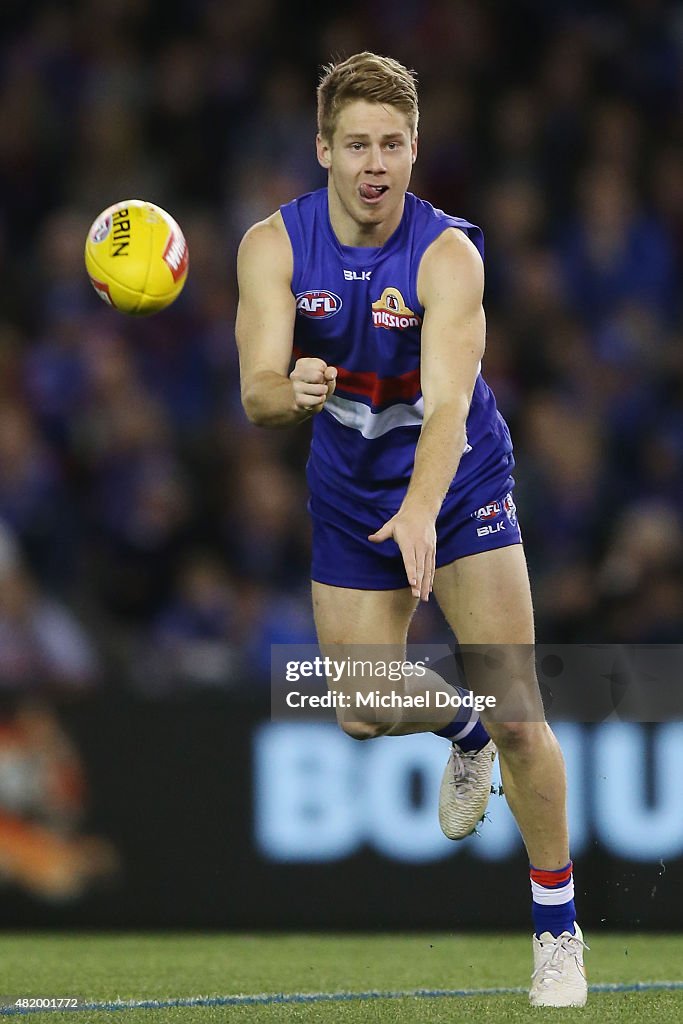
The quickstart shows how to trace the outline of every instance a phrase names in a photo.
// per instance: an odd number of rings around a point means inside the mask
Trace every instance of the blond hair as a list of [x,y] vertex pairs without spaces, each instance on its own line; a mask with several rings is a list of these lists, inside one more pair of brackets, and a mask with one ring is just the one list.
[[323,72],[317,91],[317,111],[319,135],[327,141],[331,142],[340,111],[346,104],[358,100],[391,105],[405,114],[413,137],[416,133],[418,120],[418,100],[415,74],[396,60],[365,51],[336,64],[332,63],[322,68]]

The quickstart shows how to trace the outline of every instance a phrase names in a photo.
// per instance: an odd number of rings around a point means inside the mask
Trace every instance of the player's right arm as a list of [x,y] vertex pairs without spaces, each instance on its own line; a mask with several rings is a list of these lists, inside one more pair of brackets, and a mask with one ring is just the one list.
[[236,326],[236,338],[239,352],[242,402],[247,416],[256,425],[276,427],[295,424],[321,411],[328,396],[333,392],[336,370],[318,358],[304,358],[297,360],[294,370],[288,375],[292,354],[296,305],[291,289],[293,262],[291,245],[280,212],[248,229],[238,251],[239,299]]

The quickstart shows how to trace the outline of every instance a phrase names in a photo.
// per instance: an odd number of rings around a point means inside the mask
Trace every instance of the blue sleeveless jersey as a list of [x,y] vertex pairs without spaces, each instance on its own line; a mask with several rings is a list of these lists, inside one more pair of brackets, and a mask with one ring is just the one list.
[[[421,258],[431,243],[446,229],[453,226],[465,232],[483,256],[483,234],[479,228],[462,219],[449,216],[408,192],[400,226],[381,248],[346,247],[337,240],[329,221],[327,189],[321,189],[280,207],[293,250],[292,288],[297,305],[294,340],[294,355],[318,357],[338,369],[336,391],[314,419],[308,474],[311,491],[335,492],[342,499],[398,508],[408,486],[423,418],[423,402],[420,385],[420,339],[424,312],[417,295],[417,276]],[[478,482],[513,451],[508,428],[497,410],[492,392],[480,374],[476,382],[466,426],[467,444],[449,492],[460,497],[476,490]]]

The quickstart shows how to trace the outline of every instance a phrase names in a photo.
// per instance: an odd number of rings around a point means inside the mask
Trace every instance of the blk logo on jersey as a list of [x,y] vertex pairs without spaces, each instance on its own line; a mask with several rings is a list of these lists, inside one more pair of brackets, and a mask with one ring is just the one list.
[[418,327],[421,323],[421,318],[408,308],[399,290],[393,287],[387,287],[383,291],[379,299],[372,303],[372,320],[375,327],[404,330],[410,328]]
[[296,309],[299,314],[310,318],[319,319],[330,317],[338,312],[342,306],[342,299],[332,292],[325,290],[314,290],[296,294]]

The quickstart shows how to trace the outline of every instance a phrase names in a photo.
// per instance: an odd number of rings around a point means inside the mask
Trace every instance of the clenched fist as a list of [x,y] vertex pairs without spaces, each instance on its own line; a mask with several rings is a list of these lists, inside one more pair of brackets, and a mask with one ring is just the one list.
[[294,390],[294,399],[296,407],[314,414],[321,412],[326,401],[334,392],[336,384],[337,371],[335,367],[329,366],[321,359],[313,357],[304,357],[298,359],[290,375]]

